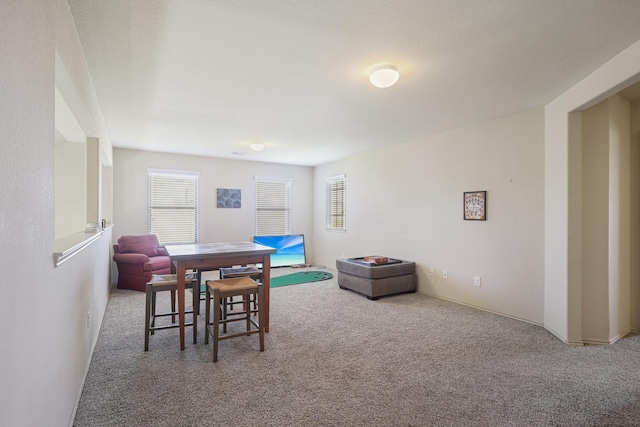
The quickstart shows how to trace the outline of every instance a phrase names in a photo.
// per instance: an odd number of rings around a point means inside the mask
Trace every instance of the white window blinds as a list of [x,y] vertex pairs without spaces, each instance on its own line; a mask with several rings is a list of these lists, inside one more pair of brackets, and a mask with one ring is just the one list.
[[342,231],[346,230],[346,213],[345,208],[346,178],[345,174],[337,176],[326,178],[327,203],[326,218],[326,228],[330,230],[335,230]]
[[196,243],[198,239],[198,172],[187,172],[152,170],[148,170],[148,232],[157,235],[161,243]]
[[287,179],[255,177],[256,230],[255,235],[286,235],[291,234],[291,179]]

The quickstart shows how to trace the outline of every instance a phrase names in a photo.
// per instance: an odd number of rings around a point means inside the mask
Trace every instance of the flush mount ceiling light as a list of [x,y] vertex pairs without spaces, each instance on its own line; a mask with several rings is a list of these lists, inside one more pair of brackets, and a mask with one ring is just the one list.
[[265,145],[261,142],[253,142],[251,143],[250,144],[250,148],[254,151],[258,152],[263,150],[265,147]]
[[398,71],[395,66],[389,65],[383,65],[375,68],[371,74],[369,79],[371,83],[375,86],[379,88],[387,88],[395,84],[398,80],[400,75]]

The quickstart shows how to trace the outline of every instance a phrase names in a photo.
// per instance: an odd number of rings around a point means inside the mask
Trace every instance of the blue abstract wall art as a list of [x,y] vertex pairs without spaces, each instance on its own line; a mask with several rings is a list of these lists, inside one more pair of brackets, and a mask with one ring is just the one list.
[[241,208],[241,189],[217,189],[217,208]]

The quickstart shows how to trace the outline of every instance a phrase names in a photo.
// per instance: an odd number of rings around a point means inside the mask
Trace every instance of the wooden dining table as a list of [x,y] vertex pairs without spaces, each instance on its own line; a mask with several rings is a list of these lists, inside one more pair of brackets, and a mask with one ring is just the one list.
[[178,289],[178,302],[180,341],[181,350],[185,349],[185,278],[186,270],[210,270],[238,265],[257,264],[262,264],[261,280],[264,286],[264,293],[265,331],[269,332],[270,278],[270,255],[276,252],[275,248],[250,242],[232,242],[230,243],[165,244],[165,247],[176,270]]

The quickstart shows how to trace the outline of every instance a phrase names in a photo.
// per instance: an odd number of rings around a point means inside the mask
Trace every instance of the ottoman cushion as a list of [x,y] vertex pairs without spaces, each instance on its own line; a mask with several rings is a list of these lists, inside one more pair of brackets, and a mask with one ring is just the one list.
[[390,259],[393,263],[381,265],[369,265],[357,262],[363,258],[354,258],[350,259],[336,260],[337,271],[361,277],[374,279],[415,273],[415,263],[413,262]]

